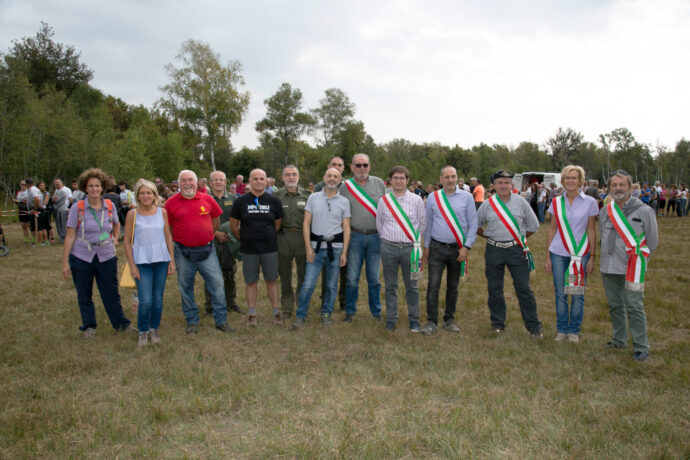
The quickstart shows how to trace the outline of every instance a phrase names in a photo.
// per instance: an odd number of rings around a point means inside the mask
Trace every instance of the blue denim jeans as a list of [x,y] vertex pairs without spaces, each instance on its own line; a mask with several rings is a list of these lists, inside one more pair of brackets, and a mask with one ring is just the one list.
[[346,298],[346,314],[355,314],[359,292],[359,280],[363,264],[366,262],[366,274],[368,289],[368,299],[370,311],[373,316],[377,317],[381,315],[380,284],[379,280],[380,262],[380,238],[378,234],[364,234],[352,232],[348,252],[347,275]]
[[224,284],[221,270],[215,250],[202,262],[192,262],[184,257],[177,243],[174,243],[174,257],[178,273],[177,278],[181,297],[182,309],[188,325],[199,324],[199,310],[194,297],[194,279],[197,271],[200,273],[210,294],[215,324],[219,326],[227,322],[227,306],[224,291]]
[[540,223],[543,223],[545,219],[545,214],[546,202],[540,202],[542,203],[538,203],[538,219]]
[[[565,274],[570,260],[569,256],[561,256],[550,252],[555,292],[555,302],[557,318],[557,332],[567,334],[578,335],[583,318],[584,308],[584,295],[571,295],[571,304],[569,308],[567,295],[564,293],[565,281]],[[590,255],[588,254],[582,258],[582,263],[586,268]]]
[[86,262],[70,254],[69,264],[77,294],[78,303],[82,319],[82,325],[79,329],[83,331],[89,328],[97,327],[94,303],[92,299],[93,283],[95,278],[101,298],[112,327],[117,330],[123,330],[130,324],[130,320],[125,317],[121,304],[118,286],[117,257],[113,257],[101,263],[96,255],[91,262]]
[[147,332],[151,329],[159,329],[162,312],[163,298],[169,262],[160,262],[148,264],[138,264],[137,267],[140,275],[140,279],[136,281],[139,302],[138,311],[138,329],[141,334]]
[[342,253],[342,248],[333,248],[333,253],[334,257],[332,261],[328,261],[328,252],[326,248],[322,248],[315,255],[313,263],[306,262],[306,269],[305,278],[299,293],[298,302],[298,306],[296,314],[299,318],[306,319],[313,292],[320,275],[321,271],[325,266],[327,281],[326,295],[323,300],[321,314],[332,314],[333,308],[337,294],[339,274],[340,272],[340,257]]

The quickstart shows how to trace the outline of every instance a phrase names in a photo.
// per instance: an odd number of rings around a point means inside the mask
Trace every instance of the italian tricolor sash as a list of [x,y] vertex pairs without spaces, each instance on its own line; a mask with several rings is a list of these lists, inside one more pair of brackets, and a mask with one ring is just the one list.
[[388,209],[406,236],[413,244],[413,248],[410,256],[411,266],[411,272],[414,273],[421,271],[421,266],[420,262],[421,258],[421,241],[419,231],[415,229],[406,213],[392,193],[390,193],[383,196],[382,199]]
[[512,236],[522,249],[527,259],[530,272],[535,270],[535,267],[533,257],[526,243],[526,237],[520,233],[519,225],[507,207],[498,196],[498,194],[494,194],[489,200],[489,203],[501,221]]
[[626,273],[625,289],[632,291],[643,291],[647,266],[647,259],[650,255],[650,251],[647,245],[645,237],[643,233],[638,236],[635,232],[620,208],[613,200],[607,206],[607,213],[615,229],[626,245],[626,252],[629,256]]
[[582,259],[589,251],[589,244],[586,230],[578,243],[572,231],[566,215],[566,197],[563,195],[553,199],[552,204],[557,225],[563,244],[570,254],[570,262],[567,268],[565,280],[565,294],[578,295],[584,295],[585,287],[585,269],[582,263]]
[[[433,197],[438,207],[441,214],[451,231],[460,249],[464,246],[466,239],[465,235],[461,227],[458,219],[443,189],[441,189],[433,193]],[[461,275],[462,277],[466,276],[467,268],[467,261],[461,262]]]
[[355,182],[354,177],[344,182],[348,190],[355,199],[368,211],[375,217],[377,213],[377,203]]

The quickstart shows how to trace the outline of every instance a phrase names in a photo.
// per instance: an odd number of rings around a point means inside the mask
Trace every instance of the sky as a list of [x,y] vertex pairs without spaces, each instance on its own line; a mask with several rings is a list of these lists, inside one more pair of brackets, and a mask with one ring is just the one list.
[[626,126],[639,142],[673,149],[678,139],[690,137],[690,0],[546,0],[332,1],[322,0],[262,1],[193,1],[0,0],[0,51],[6,52],[14,40],[37,34],[42,20],[54,28],[56,41],[74,46],[81,54],[81,60],[95,73],[91,85],[128,103],[150,107],[162,96],[159,88],[168,82],[165,65],[174,61],[182,43],[190,38],[208,43],[224,63],[239,60],[251,101],[247,117],[231,139],[234,148],[259,145],[255,125],[265,114],[264,102],[284,81],[303,92],[305,109],[315,108],[327,88],[341,88],[356,105],[356,117],[379,145],[400,137],[415,142],[436,142],[468,148],[480,143],[513,145],[526,141],[543,145],[560,127],[576,129],[594,143],[601,134]]

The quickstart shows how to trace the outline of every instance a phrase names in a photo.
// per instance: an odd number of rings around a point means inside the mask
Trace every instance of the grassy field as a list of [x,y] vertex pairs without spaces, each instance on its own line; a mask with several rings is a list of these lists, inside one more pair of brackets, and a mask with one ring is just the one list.
[[[99,330],[94,340],[84,340],[78,330],[80,322],[74,286],[60,277],[61,246],[32,249],[23,246],[18,224],[4,225],[12,252],[0,261],[0,299],[3,330],[0,341],[0,457],[5,458],[197,458],[459,458],[690,458],[690,350],[688,310],[690,272],[684,262],[690,246],[689,219],[661,218],[661,246],[651,261],[645,301],[652,347],[649,361],[640,364],[631,359],[632,348],[611,351],[603,348],[611,333],[607,306],[598,271],[590,278],[580,344],[554,342],[555,320],[552,279],[543,271],[546,227],[530,239],[539,271],[531,278],[545,332],[544,340],[532,340],[522,325],[511,283],[507,280],[508,320],[506,334],[495,338],[490,330],[483,265],[483,240],[471,252],[469,281],[462,283],[456,319],[463,332],[457,336],[440,331],[434,338],[410,334],[403,326],[391,335],[370,318],[362,301],[353,324],[342,324],[338,312],[330,329],[318,323],[316,298],[305,330],[296,332],[270,325],[270,308],[262,287],[257,330],[248,330],[245,317],[230,313],[229,320],[238,330],[230,336],[214,331],[212,317],[203,316],[199,335],[187,336],[175,279],[168,281],[161,329],[162,345],[138,350],[135,334],[115,334],[96,295]],[[123,292],[125,311],[132,320],[130,292]],[[425,280],[421,283],[423,320],[425,320]],[[244,300],[243,283],[238,275],[240,304]],[[401,326],[405,324],[406,308],[402,308]]]

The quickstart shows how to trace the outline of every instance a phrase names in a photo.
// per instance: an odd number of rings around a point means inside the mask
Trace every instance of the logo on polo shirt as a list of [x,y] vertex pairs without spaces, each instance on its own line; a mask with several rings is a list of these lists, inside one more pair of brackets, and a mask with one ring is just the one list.
[[208,215],[209,213],[204,205],[201,205],[200,208],[200,215]]

